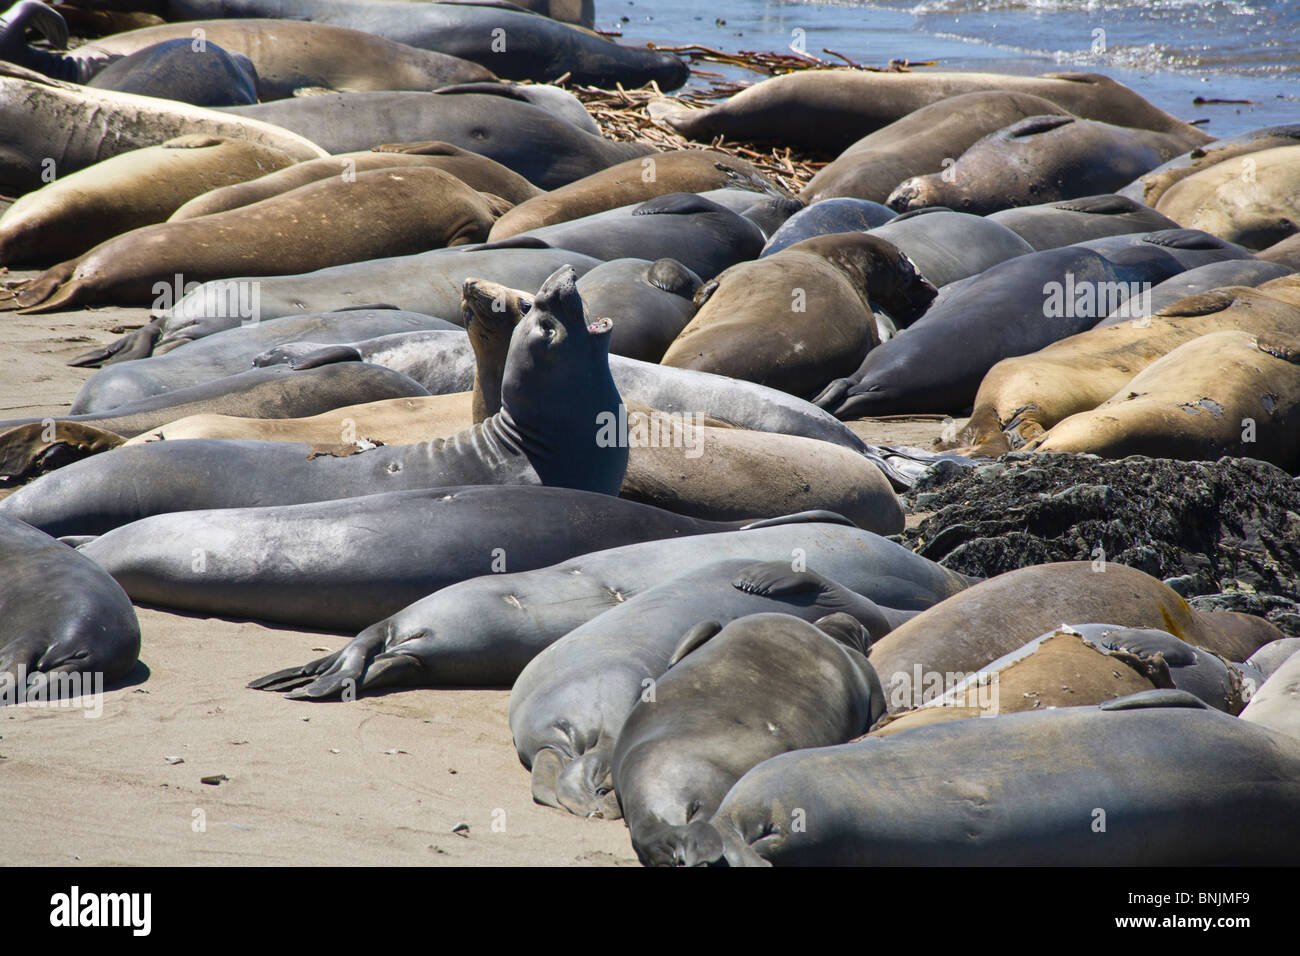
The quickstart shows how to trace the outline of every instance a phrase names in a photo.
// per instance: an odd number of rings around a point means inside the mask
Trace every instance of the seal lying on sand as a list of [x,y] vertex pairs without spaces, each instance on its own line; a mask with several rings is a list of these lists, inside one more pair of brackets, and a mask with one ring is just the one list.
[[815,514],[756,522],[748,529],[657,540],[583,554],[553,566],[523,573],[487,574],[444,589],[367,628],[339,652],[298,667],[289,668],[252,682],[259,689],[290,691],[291,698],[334,699],[351,683],[359,690],[395,686],[511,686],[525,665],[545,648],[588,621],[663,582],[717,562],[733,559],[811,563],[851,582],[864,566],[882,572],[862,585],[878,589],[879,603],[917,610],[966,587],[969,580],[879,536]]
[[1300,831],[1300,744],[1293,738],[1212,710],[1186,692],[1157,689],[1092,707],[1069,707],[984,720],[964,720],[839,746],[786,753],[758,765],[731,789],[712,821],[725,850],[717,856],[685,863],[726,862],[732,865],[1281,865],[1293,862]]
[[[620,732],[612,761],[612,780],[637,856],[645,865],[672,865],[711,851],[689,846],[700,833],[717,836],[714,829],[697,825],[708,821],[734,782],[759,762],[787,751],[843,743],[860,733],[883,709],[880,684],[865,656],[870,634],[855,618],[841,612],[810,623],[790,615],[769,613],[741,617],[722,627],[716,621],[691,629],[674,651],[667,672],[656,682],[653,697],[643,697],[630,712]],[[722,852],[720,840],[711,853]],[[719,687],[733,689],[720,695]]]
[[[51,699],[71,674],[86,678],[97,674],[107,684],[123,678],[136,663],[140,651],[140,628],[129,597],[95,562],[22,522],[0,514],[0,701]],[[92,688],[73,675],[72,686],[89,693]]]

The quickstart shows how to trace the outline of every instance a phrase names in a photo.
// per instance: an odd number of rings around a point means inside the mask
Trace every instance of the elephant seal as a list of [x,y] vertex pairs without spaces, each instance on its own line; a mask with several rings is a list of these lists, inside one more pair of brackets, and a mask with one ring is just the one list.
[[945,169],[978,140],[1023,119],[1043,115],[1070,116],[1068,112],[1042,97],[1002,90],[985,90],[957,95],[925,105],[866,136],[846,148],[835,161],[817,172],[799,196],[811,204],[830,197],[851,197],[883,203],[898,184],[909,178]]
[[1293,652],[1267,679],[1254,694],[1240,715],[1241,719],[1294,738],[1300,738],[1300,652]]
[[1121,195],[1154,208],[1165,192],[1183,179],[1227,160],[1280,146],[1293,145],[1300,141],[1300,124],[1288,124],[1254,130],[1237,136],[1206,143],[1170,160],[1137,178],[1134,182],[1117,192]]
[[427,166],[442,169],[476,191],[495,195],[510,203],[521,202],[541,192],[517,174],[490,160],[446,143],[427,143],[396,146],[302,162],[250,181],[243,181],[198,195],[175,210],[169,218],[175,222],[243,207],[317,181],[336,177],[348,184],[358,172],[408,166]]
[[400,91],[322,94],[222,110],[238,117],[259,120],[302,134],[332,153],[367,150],[379,144],[419,140],[442,141],[478,153],[511,169],[542,189],[555,189],[617,163],[648,154],[650,148],[633,143],[618,143],[586,132],[534,105],[501,97],[471,94]]
[[[519,573],[486,574],[446,588],[367,628],[341,651],[302,666],[289,668],[253,682],[250,686],[305,699],[335,698],[351,683],[360,691],[390,686],[511,686],[527,663],[545,648],[580,626],[662,582],[724,560],[808,562],[842,579],[853,577],[864,562],[881,573],[878,580],[898,589],[886,594],[893,604],[917,608],[966,587],[967,579],[874,534],[815,514],[754,522],[740,529],[656,539],[582,554],[550,567]],[[686,525],[703,531],[701,523]]]
[[485,248],[542,248],[565,249],[600,259],[637,258],[653,260],[672,257],[707,281],[734,263],[756,258],[767,240],[757,225],[715,201],[690,193],[666,194],[637,205],[625,206],[566,222],[545,226],[488,244]]
[[[543,285],[530,312],[513,331],[502,383],[500,411],[448,440],[364,451],[352,445],[343,457],[313,455],[311,446],[285,443],[193,440],[116,449],[114,454],[91,458],[45,476],[0,503],[0,508],[33,524],[70,534],[97,533],[152,514],[237,506],[247,502],[286,505],[394,491],[471,484],[548,484],[616,495],[626,470],[628,447],[606,441],[599,427],[603,415],[616,416],[621,401],[608,369],[608,319],[586,320],[571,270],[560,269]],[[125,496],[124,475],[157,474],[147,490],[125,481],[133,493]]]
[[1058,341],[1037,352],[1003,359],[991,368],[979,386],[970,419],[957,436],[957,443],[976,454],[995,456],[1023,446],[1069,416],[1095,408],[1116,393],[1141,370],[1175,348],[1204,334],[1231,329],[1261,334],[1286,332],[1295,328],[1295,314],[1300,305],[1300,279],[1286,276],[1253,289],[1243,287],[1219,289],[1189,297],[1146,317],[1091,329]]
[[358,29],[413,47],[442,52],[482,65],[502,77],[516,80],[553,81],[567,74],[573,83],[611,88],[620,83],[625,87],[639,87],[653,82],[666,91],[682,86],[689,76],[685,62],[670,53],[616,44],[598,34],[521,10],[510,4],[472,3],[418,3],[371,0],[361,3],[350,0],[165,0],[170,20],[188,20],[211,17],[289,18]]
[[[348,363],[295,374],[286,369],[257,369],[94,413],[39,419],[20,419],[0,422],[0,474],[13,478],[49,469],[117,446],[113,439],[134,436],[180,417],[196,414],[234,414],[276,416],[292,416],[319,413],[365,396],[374,400],[428,395],[427,391],[403,374],[372,365]],[[123,478],[131,485],[137,479]]]
[[[377,303],[453,321],[459,319],[463,283],[470,277],[481,277],[515,288],[536,288],[560,266],[570,265],[580,277],[601,260],[564,250],[490,249],[474,246],[350,263],[294,276],[258,278],[259,314],[263,322],[284,317],[370,307]],[[154,332],[158,340],[149,349],[171,347],[241,325],[241,319],[228,308],[228,282],[205,283],[185,295],[169,309],[160,310]],[[138,345],[130,334],[108,348],[126,351]]]
[[850,372],[878,342],[873,303],[906,324],[922,313],[938,293],[899,248],[875,234],[843,233],[807,239],[767,258],[734,265],[703,286],[694,298],[699,310],[663,355],[662,365],[693,369],[743,379],[801,396],[816,394],[834,376]]
[[[1063,620],[1110,620],[1126,627],[1164,629],[1187,643],[1233,660],[1245,659],[1234,636],[1235,624],[1214,614],[1195,612],[1175,591],[1139,570],[1108,562],[1099,573],[1090,562],[1060,562],[1027,567],[990,578],[938,604],[872,645],[870,659],[885,686],[892,689],[888,701],[890,713],[915,706],[913,693],[894,694],[894,688],[915,682],[917,674],[970,674],[1046,632]],[[1282,636],[1270,624],[1259,631],[1270,640]],[[1023,598],[1026,588],[1034,594],[1031,602]]]
[[1217,460],[1224,456],[1253,457],[1293,472],[1300,468],[1300,335],[1235,331],[1214,332],[1181,345],[1141,370],[1120,390],[1094,409],[1067,417],[1028,445],[1028,449],[1046,452],[1083,452],[1111,459],[1138,455],[1189,460]]
[[413,331],[460,332],[459,327],[442,319],[394,309],[354,309],[339,312],[301,316],[241,326],[139,360],[119,361],[95,372],[82,385],[71,403],[71,414],[104,413],[130,403],[213,382],[251,369],[255,358],[278,345],[308,337],[326,347],[370,337]]
[[737,528],[688,518],[610,496],[564,488],[533,486],[469,486],[372,494],[353,499],[280,506],[159,514],[121,527],[81,544],[79,550],[115,578],[135,602],[202,614],[263,620],[315,629],[356,632],[445,587],[482,575],[497,579],[501,568],[524,571],[567,560],[601,547]]
[[11,517],[0,515],[0,664],[0,701],[52,700],[61,688],[73,687],[88,693],[103,686],[83,686],[83,678],[112,684],[124,677],[137,662],[141,646],[139,624],[128,596],[99,566],[73,549]]
[[1300,190],[1300,143],[1253,152],[1245,156],[1227,160],[1183,178],[1163,193],[1156,205],[1157,210],[1187,228],[1200,229],[1252,249],[1261,250],[1300,232],[1300,209],[1295,198]]
[[[1271,280],[1292,274],[1295,270],[1283,265],[1254,258],[1244,258],[1219,261],[1187,270],[1157,284],[1143,298],[1143,304],[1154,316],[1184,299],[1206,292],[1231,286],[1255,287]],[[1134,321],[1131,309],[1122,307],[1094,327],[1099,329]]]
[[1187,644],[1165,631],[1098,624],[1060,626],[945,687],[928,688],[935,694],[913,710],[898,712],[904,704],[915,704],[921,688],[914,680],[908,688],[903,681],[891,689],[913,697],[911,701],[895,700],[896,714],[872,728],[872,736],[888,735],[949,720],[989,717],[1054,707],[1094,705],[1126,695],[1161,688],[1173,688],[1190,693],[1214,709],[1236,715],[1244,706],[1246,668],[1233,665],[1215,655]]
[[190,281],[204,282],[249,274],[293,274],[345,262],[472,243],[484,239],[495,217],[509,205],[503,200],[474,191],[450,174],[431,167],[375,170],[359,173],[351,183],[316,182],[249,206],[197,219],[151,225],[103,243],[76,259],[67,261],[13,290],[13,303],[26,312],[48,312],[91,303],[146,304],[157,301],[158,288],[179,275]]
[[[724,627],[714,621],[692,628],[673,652],[667,672],[656,682],[654,696],[639,700],[620,730],[611,763],[611,780],[637,856],[645,866],[671,866],[693,857],[722,854],[721,842],[711,849],[694,847],[696,834],[717,837],[708,823],[731,786],[752,767],[779,753],[844,743],[861,733],[884,708],[879,681],[865,656],[869,635],[855,617],[838,613],[811,623],[788,614],[764,613],[735,619]],[[717,694],[718,687],[736,688],[734,693]]]
[[1175,135],[1114,125],[1067,116],[1053,115],[1029,117],[988,135],[971,145],[948,170],[910,178],[899,183],[884,203],[900,212],[935,205],[980,215],[1012,207],[1084,197],[1113,191],[1186,148],[1186,140]]
[[1008,228],[1025,240],[1037,252],[1103,237],[1133,233],[1143,233],[1178,228],[1178,223],[1134,200],[1120,196],[1104,194],[1037,205],[1020,206],[991,213],[987,218]]
[[540,108],[590,134],[603,135],[600,128],[580,100],[572,93],[559,87],[546,84],[517,84],[498,81],[481,81],[470,83],[460,83],[436,88],[432,92],[446,93],[480,93],[504,97],[531,104]]
[[752,770],[731,789],[713,820],[729,865],[1115,865],[1119,866],[1284,864],[1294,862],[1294,848],[1300,837],[1300,748],[1293,739],[1212,710],[1186,692],[1156,689],[1092,707],[1069,707],[984,720],[964,720],[834,747],[797,751],[772,758]]
[[240,106],[258,103],[256,70],[251,60],[242,54],[228,52],[213,42],[195,50],[193,38],[187,37],[164,41],[113,61],[88,81],[89,87],[163,98],[202,107]]
[[0,265],[60,262],[80,255],[104,241],[131,230],[163,221],[189,200],[211,190],[250,180],[294,165],[295,159],[279,150],[248,141],[201,136],[183,136],[162,144],[122,153],[58,179],[17,199],[0,217]]
[[[1204,234],[1184,229],[1092,241],[1103,244],[1099,250],[1087,243],[1023,255],[995,265],[980,274],[947,286],[929,310],[904,335],[891,339],[869,353],[860,368],[850,376],[834,381],[813,402],[842,418],[908,413],[960,411],[974,400],[984,375],[1001,359],[1033,353],[1071,335],[1090,329],[1144,288],[1144,283],[1153,283],[1205,263],[1248,255],[1245,251]],[[952,354],[952,360],[937,364],[929,359],[936,354]],[[1121,242],[1119,249],[1106,247],[1104,243]]]
[[133,94],[87,88],[51,79],[12,64],[0,62],[0,127],[8,131],[4,148],[0,150],[0,189],[21,194],[45,185],[51,168],[61,177],[121,153],[166,142],[184,134],[246,140],[284,152],[296,160],[319,158],[326,151],[295,133],[246,117]]
[[793,214],[769,237],[759,258],[766,257],[804,240],[824,235],[848,232],[867,231],[896,217],[897,213],[876,202],[850,198],[833,198],[818,201]]
[[[884,582],[875,563],[864,559],[852,572],[827,565],[822,573],[791,572],[789,562],[742,570],[732,563],[697,570],[651,588],[580,626],[540,652],[526,665],[511,689],[509,722],[521,763],[531,769],[534,800],[581,815],[613,817],[618,811],[611,778],[611,759],[625,720],[641,696],[654,696],[654,686],[667,669],[683,636],[702,620],[723,624],[754,613],[785,613],[811,622],[841,610],[855,617],[877,640],[916,609],[939,595],[914,581]],[[935,582],[930,568],[920,567],[923,577]]]
[[732,141],[774,141],[788,146],[832,151],[844,149],[862,137],[933,103],[971,92],[997,90],[1042,97],[1080,118],[1169,133],[1186,138],[1184,149],[1211,141],[1211,137],[1157,108],[1125,86],[1102,74],[1071,72],[1029,77],[977,72],[872,73],[846,69],[799,71],[762,81],[707,109],[670,112],[661,117],[690,140],[709,141],[720,135]]
[[578,281],[578,289],[590,314],[609,316],[614,319],[610,353],[648,362],[658,362],[696,312],[694,298],[702,284],[700,277],[675,259],[665,258],[652,262],[641,259],[628,258],[607,261],[586,272]]
[[301,88],[320,88],[344,91],[393,90],[431,90],[448,84],[492,80],[495,76],[486,68],[452,56],[391,41],[362,30],[290,19],[245,19],[235,18],[160,24],[106,35],[67,53],[54,53],[26,47],[9,51],[5,58],[52,77],[86,83],[115,61],[165,41],[209,42],[231,53],[248,57],[254,66],[258,101],[288,98]]
[[1284,265],[1293,270],[1300,271],[1300,236],[1292,236],[1276,243],[1259,252],[1258,257],[1263,260]]
[[723,153],[700,149],[683,149],[630,159],[610,166],[516,206],[494,224],[489,240],[495,241],[550,225],[581,218],[620,207],[645,202],[658,196],[674,193],[695,193],[737,186],[758,194],[777,191],[750,163]]
[[987,218],[940,208],[930,208],[904,213],[872,230],[872,234],[888,240],[908,256],[922,275],[937,288],[978,274],[999,263],[1034,251],[1033,247],[1012,230]]

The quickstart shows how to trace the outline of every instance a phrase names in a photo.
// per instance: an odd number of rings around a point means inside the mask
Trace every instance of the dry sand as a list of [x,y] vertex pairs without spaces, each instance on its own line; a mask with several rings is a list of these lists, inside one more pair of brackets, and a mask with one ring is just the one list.
[[[104,693],[102,716],[90,720],[81,709],[0,708],[0,774],[7,802],[0,826],[7,865],[370,864],[635,865],[622,821],[589,821],[534,804],[506,722],[507,690],[414,690],[327,704],[290,701],[243,686],[252,678],[341,649],[350,635],[324,634],[139,608],[144,646],[133,684]],[[103,309],[27,316],[0,313],[0,419],[63,413],[91,370],[66,367],[68,358],[115,339],[114,328],[146,322],[145,309]],[[927,446],[941,428],[937,419],[855,423],[855,430],[872,442]],[[215,774],[229,778],[215,787],[200,780]],[[452,832],[462,822],[470,827],[464,836]]]

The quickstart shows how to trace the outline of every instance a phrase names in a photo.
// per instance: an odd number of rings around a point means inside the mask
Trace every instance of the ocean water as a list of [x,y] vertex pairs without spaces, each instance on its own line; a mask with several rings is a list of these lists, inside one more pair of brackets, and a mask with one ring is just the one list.
[[[1214,136],[1228,136],[1265,125],[1300,121],[1300,0],[880,0],[668,0],[597,0],[597,28],[623,31],[623,43],[699,44],[726,51],[751,50],[787,52],[791,42],[802,41],[806,53],[838,63],[822,50],[831,49],[865,65],[883,66],[893,59],[939,62],[933,69],[981,69],[1025,74],[1077,70],[1109,74],[1176,116],[1201,123]],[[724,74],[727,79],[761,80],[761,74],[699,62],[698,68]],[[1251,100],[1247,103],[1197,103],[1197,99]]]

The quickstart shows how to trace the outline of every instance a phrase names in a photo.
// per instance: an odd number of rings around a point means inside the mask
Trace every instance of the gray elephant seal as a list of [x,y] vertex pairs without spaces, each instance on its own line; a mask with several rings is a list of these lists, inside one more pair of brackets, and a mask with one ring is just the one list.
[[140,633],[136,614],[125,592],[97,564],[65,545],[11,517],[0,515],[0,686],[0,700],[41,700],[69,685],[86,693],[103,688],[86,686],[93,674],[108,683],[119,681],[136,663],[140,650]]
[[730,865],[1120,865],[1124,866],[1292,864],[1300,834],[1300,742],[1214,710],[1185,692],[1156,689],[1092,707],[1072,707],[980,720],[962,720],[840,746],[787,753],[762,763],[733,786],[713,820]]
[[[723,627],[713,621],[691,629],[674,651],[667,671],[656,683],[653,698],[642,698],[629,714],[618,737],[612,761],[612,780],[637,856],[645,865],[675,865],[720,855],[723,849],[716,830],[707,825],[730,787],[753,766],[782,752],[843,743],[860,734],[884,708],[879,681],[865,656],[869,634],[855,618],[841,613],[810,623],[786,614],[759,614],[740,618]],[[695,842],[712,836],[715,845],[700,848]],[[718,687],[734,688],[734,692],[718,694]]]
[[163,98],[205,107],[249,105],[258,102],[256,70],[251,60],[242,54],[228,52],[213,42],[196,50],[190,37],[164,41],[114,61],[90,79],[87,86]]
[[1300,650],[1293,653],[1267,677],[1266,681],[1256,691],[1240,715],[1242,719],[1294,738],[1300,738]]
[[[608,319],[587,323],[571,269],[561,269],[540,289],[532,309],[514,330],[501,388],[501,411],[453,437],[419,444],[363,450],[350,445],[341,457],[313,454],[313,447],[294,443],[195,439],[124,447],[45,476],[0,503],[1,510],[62,534],[98,533],[156,513],[240,506],[253,500],[264,505],[286,505],[394,491],[474,484],[547,484],[617,495],[626,469],[628,448],[601,442],[597,425],[602,413],[614,416],[621,402],[608,369]],[[146,489],[137,486],[130,476],[145,473],[157,476]]]
[[1109,193],[1186,148],[1186,140],[1178,136],[1062,116],[1038,116],[1026,118],[981,139],[966,150],[950,169],[903,180],[884,202],[898,211],[936,206],[982,215],[1010,207]]
[[[934,286],[939,287],[976,275],[999,263],[1034,251],[1033,247],[1012,230],[992,219],[942,208],[930,208],[906,212],[871,230],[871,234],[887,240],[897,246],[915,265],[920,274]],[[904,314],[895,316],[900,327],[910,324],[910,317]]]
[[1027,242],[1036,252],[1108,236],[1156,231],[1179,228],[1174,221],[1137,201],[1118,195],[1103,194],[1037,205],[1021,206],[992,213],[986,218],[1008,228]]
[[468,580],[428,596],[364,630],[341,651],[301,666],[288,668],[255,681],[249,686],[272,691],[287,691],[292,698],[321,699],[337,698],[350,681],[359,691],[398,686],[512,686],[524,667],[541,651],[580,626],[662,582],[726,560],[807,562],[843,577],[854,575],[862,556],[901,590],[888,595],[894,603],[917,608],[939,593],[957,593],[969,580],[922,559],[881,537],[842,522],[836,516],[816,513],[721,527],[688,519],[692,533],[623,546],[592,545],[602,548],[545,568],[519,573],[490,574]]
[[123,526],[80,545],[79,550],[115,578],[135,602],[202,614],[271,621],[301,627],[354,633],[441,589],[481,575],[498,580],[502,567],[524,571],[565,561],[599,547],[726,530],[740,525],[705,522],[606,495],[554,487],[482,485],[384,493],[298,505],[160,514]]
[[1116,192],[1121,195],[1154,208],[1166,191],[1183,179],[1224,161],[1280,146],[1293,145],[1300,142],[1300,124],[1288,124],[1254,130],[1237,136],[1206,143],[1170,160],[1137,178],[1134,182]]
[[472,93],[444,93],[402,91],[323,94],[233,108],[221,111],[297,132],[335,154],[368,149],[379,144],[420,140],[443,141],[487,157],[511,169],[542,189],[554,189],[620,162],[648,154],[650,148],[632,143],[618,143],[585,131],[539,107],[508,98]]
[[[878,639],[906,616],[898,612],[920,610],[964,583],[921,558],[914,561],[882,546],[847,569],[837,562],[822,562],[822,576],[799,573],[772,575],[767,570],[737,575],[735,568],[720,566],[708,575],[698,569],[652,588],[579,627],[538,654],[520,674],[511,691],[509,721],[521,762],[532,770],[534,799],[582,815],[612,816],[618,812],[610,778],[610,763],[623,723],[643,693],[663,675],[683,634],[702,620],[723,623],[749,614],[771,612],[791,614],[810,621],[841,611],[854,615]],[[882,574],[882,562],[889,564],[891,574]]]
[[610,353],[648,362],[659,362],[668,348],[696,313],[694,298],[702,284],[700,277],[676,260],[669,258],[653,261],[629,258],[611,260],[593,268],[578,280],[578,289],[590,315],[614,318]]

